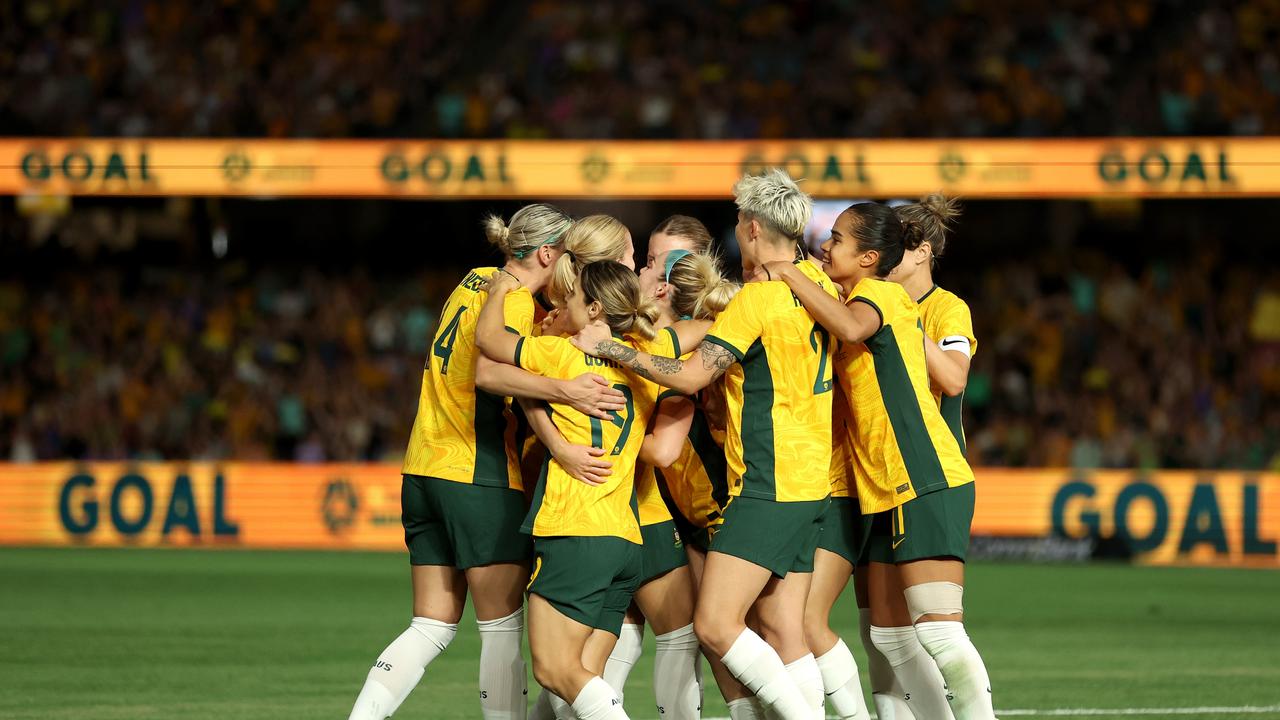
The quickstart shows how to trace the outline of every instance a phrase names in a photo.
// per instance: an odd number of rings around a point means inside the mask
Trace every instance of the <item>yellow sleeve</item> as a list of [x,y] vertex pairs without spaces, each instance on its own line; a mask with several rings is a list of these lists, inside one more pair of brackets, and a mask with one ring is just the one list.
[[751,345],[762,335],[764,313],[758,308],[761,292],[765,290],[764,283],[750,283],[742,288],[715,320],[705,340],[726,348],[741,362]]
[[532,295],[524,288],[507,294],[504,304],[504,324],[509,331],[524,336],[529,336],[533,334],[534,322],[534,303]]
[[518,340],[515,353],[516,365],[530,372],[547,377],[567,377],[570,371],[569,366],[574,359],[574,354],[581,354],[568,339],[548,336],[536,337],[523,336]]
[[886,317],[886,312],[893,313],[893,303],[889,302],[882,288],[883,281],[878,281],[871,278],[865,278],[855,286],[847,303],[862,302],[873,308],[879,317],[880,321],[880,326],[877,331],[892,321],[893,317]]
[[947,337],[962,336],[968,339],[970,343],[970,357],[976,354],[977,342],[974,332],[970,308],[964,301],[957,298],[945,311],[940,318],[937,327],[939,337],[933,339],[936,343]]

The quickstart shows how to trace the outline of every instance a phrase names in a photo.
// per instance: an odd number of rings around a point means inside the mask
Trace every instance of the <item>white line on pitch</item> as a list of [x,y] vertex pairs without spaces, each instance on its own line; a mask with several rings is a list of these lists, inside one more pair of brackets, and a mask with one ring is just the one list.
[[[1097,708],[1007,709],[995,711],[998,717],[1082,717],[1131,716],[1203,715],[1214,714],[1251,714],[1280,713],[1280,704],[1267,706],[1217,706],[1162,708]],[[728,718],[705,717],[701,720],[731,720]],[[839,720],[834,716],[828,716],[828,720]]]

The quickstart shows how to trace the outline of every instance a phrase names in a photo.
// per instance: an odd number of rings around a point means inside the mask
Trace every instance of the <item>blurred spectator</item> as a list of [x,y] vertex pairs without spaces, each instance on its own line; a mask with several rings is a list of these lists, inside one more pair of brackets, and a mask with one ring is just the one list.
[[[91,264],[46,275],[0,278],[0,459],[18,461],[65,458],[274,459],[304,462],[395,459],[403,452],[416,410],[422,369],[435,324],[434,313],[461,275],[461,268],[436,264],[415,275],[338,270],[251,268],[240,260],[198,272],[131,262],[122,270]],[[1274,272],[1211,251],[1170,265],[1155,259],[1135,272],[1102,251],[1073,247],[1069,253],[1038,247],[1033,257],[982,256],[969,270],[945,266],[938,278],[970,303],[980,343],[965,396],[970,455],[978,465],[1029,466],[1248,468],[1280,467],[1280,285]]]
[[759,0],[570,3],[549,0],[514,5],[481,0],[441,3],[410,0],[234,3],[133,1],[99,6],[27,0],[0,9],[0,134],[123,136],[717,138],[929,136],[1249,135],[1280,134],[1280,6],[1268,0],[1076,2],[774,2]]

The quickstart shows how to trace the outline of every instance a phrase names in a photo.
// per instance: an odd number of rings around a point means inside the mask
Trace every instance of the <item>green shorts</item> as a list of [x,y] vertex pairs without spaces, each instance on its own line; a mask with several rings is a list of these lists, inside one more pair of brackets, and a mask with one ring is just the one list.
[[640,583],[642,563],[640,546],[619,537],[534,537],[535,562],[528,592],[540,596],[567,617],[585,625],[618,635],[626,612]]
[[690,522],[679,513],[672,511],[673,521],[682,542],[685,546],[696,548],[704,553],[708,551],[712,538],[719,528],[718,523],[705,527],[700,527]]
[[872,562],[895,564],[922,559],[948,557],[964,560],[967,552],[975,503],[975,483],[971,482],[961,486],[942,489],[917,497],[894,509],[870,516],[871,530],[865,556]]
[[857,499],[848,497],[832,497],[830,506],[823,518],[817,547],[835,554],[852,564],[856,565],[866,540],[863,518]]
[[641,565],[640,586],[668,572],[687,565],[688,561],[681,536],[674,521],[669,520],[640,527],[643,543],[641,551]]
[[710,550],[738,557],[767,569],[780,579],[790,572],[812,573],[814,554],[818,544],[824,514],[830,503],[829,499],[815,501],[779,502],[743,496],[732,498],[725,511],[723,525],[713,534]]
[[402,481],[402,522],[412,565],[443,565],[462,569],[498,563],[527,563],[532,553],[530,537],[518,531],[527,511],[523,493],[517,490],[481,486],[428,477],[405,474]]

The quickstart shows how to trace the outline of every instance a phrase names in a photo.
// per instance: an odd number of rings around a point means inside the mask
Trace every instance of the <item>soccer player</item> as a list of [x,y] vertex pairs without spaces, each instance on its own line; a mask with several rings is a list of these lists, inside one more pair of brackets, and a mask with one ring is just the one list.
[[[582,368],[595,370],[610,380],[627,398],[627,407],[606,422],[556,403],[546,410],[564,437],[609,449],[615,471],[606,483],[595,485],[580,482],[566,474],[553,457],[547,457],[522,531],[533,535],[536,558],[529,591],[529,637],[535,677],[542,686],[571,703],[572,712],[582,718],[627,718],[618,695],[600,676],[618,635],[624,615],[641,578],[641,535],[635,505],[634,468],[653,403],[648,392],[636,392],[621,368],[576,350],[568,339],[551,336],[531,337],[506,331],[501,312],[505,297],[517,287],[515,278],[495,272],[477,332],[477,347],[489,358],[552,377],[572,377]],[[605,261],[585,265],[563,297],[564,322],[572,330],[600,318],[613,332],[647,340],[653,338],[654,304],[641,298],[636,274],[617,262]]]
[[[705,254],[710,249],[712,237],[703,224],[695,218],[674,214],[660,222],[650,234],[646,264],[638,271],[642,293],[658,302],[660,308],[664,305],[662,295],[656,292],[663,282],[664,261],[672,250]],[[621,696],[630,672],[642,654],[644,615],[634,604],[628,611],[617,643],[606,666],[604,677]],[[672,317],[661,323],[660,328],[670,328],[668,332],[660,332],[654,347],[641,348],[653,353],[666,356],[677,356],[676,349],[696,345],[704,335],[710,323],[674,322],[680,318]],[[658,532],[658,524],[672,519],[661,496],[656,493],[653,468],[650,464],[640,467],[637,482],[640,494],[640,511],[642,530],[648,527],[651,534]],[[680,635],[660,642],[655,660],[655,673],[672,678],[679,677],[680,673],[668,672],[668,663],[683,662],[684,650],[691,638]],[[534,720],[544,720],[540,697],[534,711]],[[677,616],[682,614],[678,607],[681,596],[676,596],[670,605]],[[655,686],[660,706],[664,705],[663,688]],[[679,648],[679,652],[666,652],[668,645]],[[646,543],[646,553],[654,552],[652,543]],[[684,552],[676,548],[676,555],[685,556]],[[689,609],[691,614],[693,604],[690,598]]]
[[[720,656],[728,670],[783,720],[811,720],[824,711],[821,675],[804,641],[803,612],[822,515],[828,505],[832,387],[829,337],[781,282],[752,282],[743,287],[717,319],[695,355],[683,360],[657,357],[616,342],[598,325],[587,326],[573,341],[584,350],[621,363],[638,375],[691,395],[728,372],[729,431],[725,447],[732,501],[726,509],[723,524],[712,540],[695,611],[695,630],[703,647]],[[813,203],[783,171],[774,170],[762,176],[746,176],[734,187],[739,216],[735,231],[748,278],[762,263],[795,259]],[[802,260],[795,267],[834,296],[834,286],[816,265]],[[749,610],[758,616],[764,639],[745,625]]]
[[959,214],[958,201],[934,193],[916,203],[901,206],[894,209],[903,225],[906,251],[902,262],[891,275],[918,304],[924,324],[925,334],[938,348],[927,347],[929,373],[933,394],[944,419],[956,438],[962,452],[967,451],[962,421],[962,404],[972,356],[976,353],[977,345],[969,306],[959,296],[935,284],[932,271],[945,250],[949,225]]
[[[824,247],[824,266],[832,279],[851,290],[842,304],[787,263],[766,264],[765,271],[782,278],[817,319],[844,344],[836,360],[837,374],[850,404],[855,476],[862,512],[873,515],[865,556],[870,557],[869,578],[872,639],[908,686],[904,663],[918,656],[912,643],[918,641],[933,659],[947,684],[949,705],[957,720],[990,720],[994,718],[988,675],[980,656],[967,635],[962,624],[963,565],[974,501],[972,472],[930,392],[924,334],[918,307],[901,285],[883,279],[900,263],[905,250],[902,224],[890,208],[872,203],[852,206],[839,216]],[[900,586],[916,636],[904,644],[892,615]],[[912,708],[918,718],[946,717],[939,709]]]
[[[414,617],[409,627],[380,653],[351,711],[350,720],[381,720],[393,714],[420,680],[427,666],[453,640],[468,591],[472,596],[481,636],[480,679],[482,712],[487,720],[519,720],[525,716],[525,670],[521,652],[523,589],[527,581],[532,550],[527,538],[518,532],[525,505],[504,393],[569,404],[581,411],[603,416],[624,406],[625,398],[596,373],[586,372],[573,381],[549,379],[480,358],[475,350],[476,320],[487,294],[480,288],[493,267],[471,270],[447,299],[424,372],[418,409],[403,467],[402,516],[411,567]],[[551,205],[537,204],[521,208],[506,226],[498,217],[486,220],[487,237],[505,255],[504,271],[523,279],[526,287],[505,297],[504,319],[507,326],[528,332],[532,327],[533,293],[546,285],[573,220]]]
[[[683,541],[666,501],[671,497],[662,473],[672,472],[672,465],[684,461],[674,472],[707,474],[691,440],[696,409],[694,400],[645,381],[644,390],[652,393],[656,408],[640,457],[644,464],[636,476],[645,570],[634,602],[652,625],[656,636],[654,684],[660,714],[665,718],[690,719],[699,717],[702,692],[698,642],[693,630],[694,586]],[[654,272],[651,266],[642,269],[639,280],[642,293],[655,301],[659,310],[657,338],[651,343],[636,346],[652,354],[675,358],[682,354],[682,342],[676,324],[700,326],[699,342],[715,316],[728,305],[738,286],[722,276],[715,258],[678,248],[663,252],[663,267]],[[703,421],[698,431],[703,442],[699,447],[713,458],[706,462],[723,467],[723,451],[710,440]],[[738,696],[749,694],[742,688]]]

